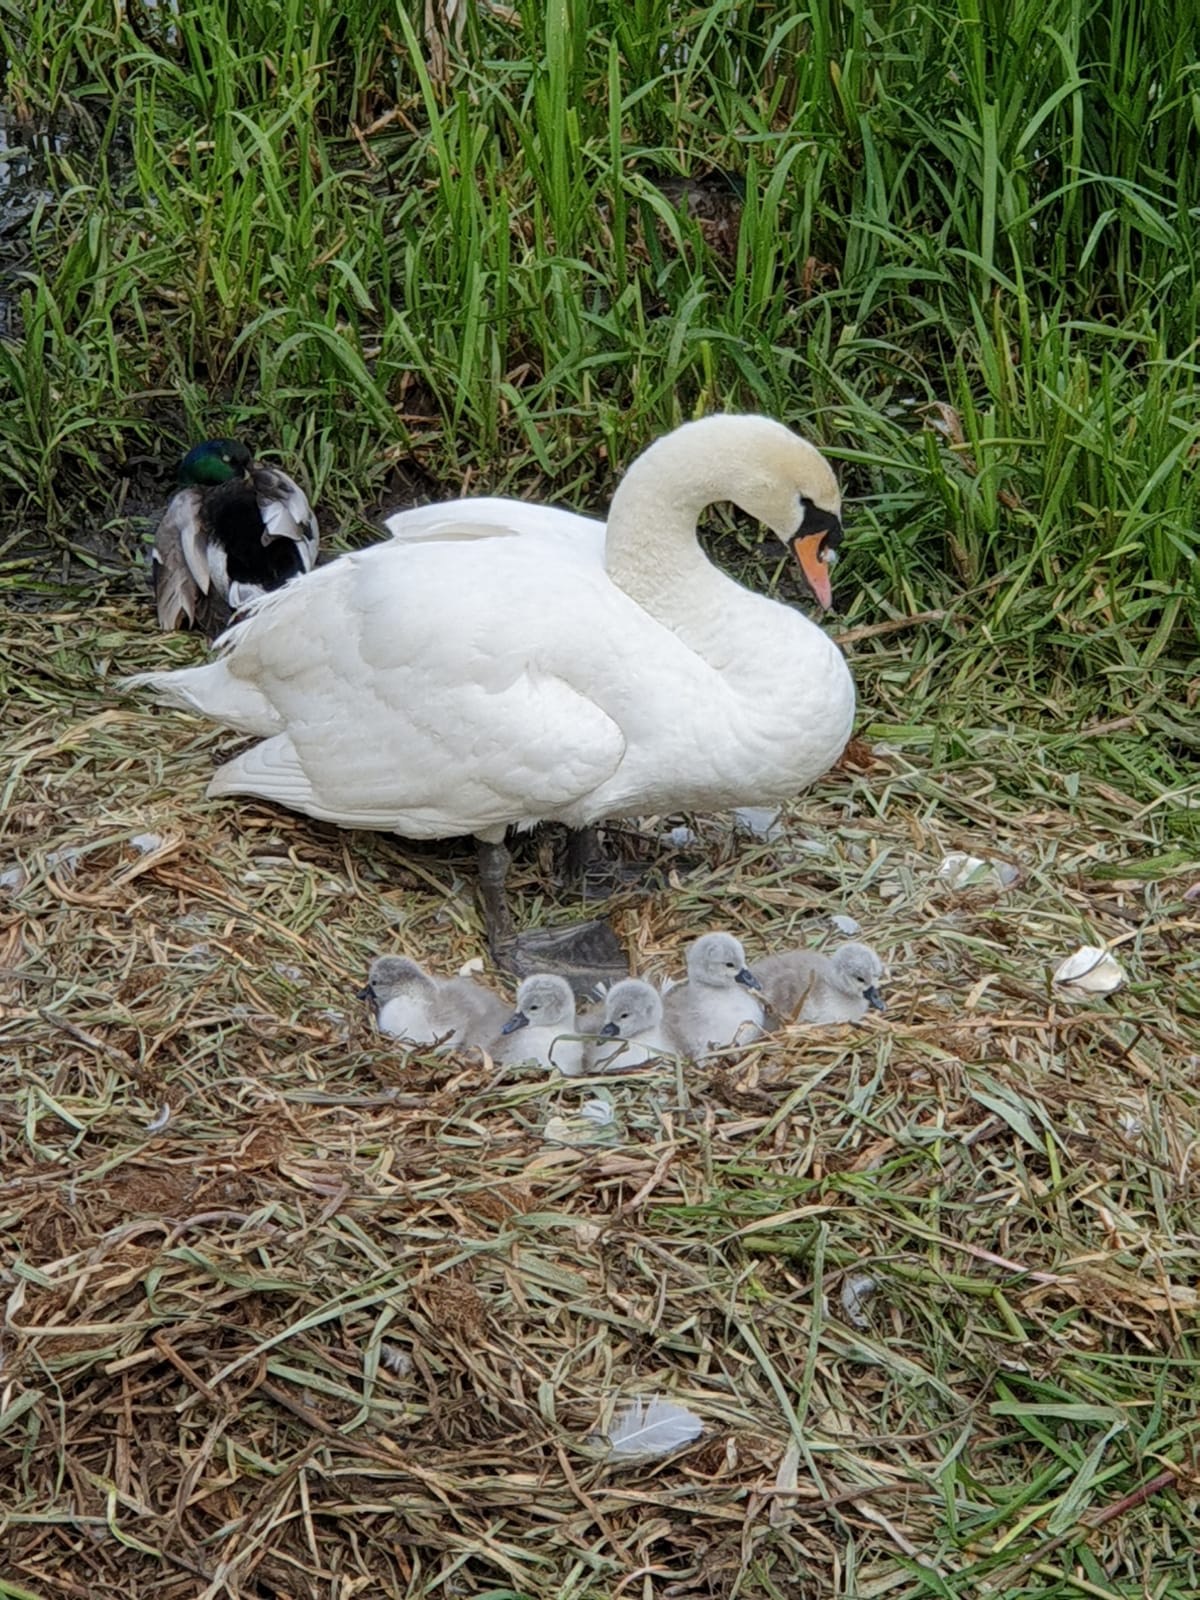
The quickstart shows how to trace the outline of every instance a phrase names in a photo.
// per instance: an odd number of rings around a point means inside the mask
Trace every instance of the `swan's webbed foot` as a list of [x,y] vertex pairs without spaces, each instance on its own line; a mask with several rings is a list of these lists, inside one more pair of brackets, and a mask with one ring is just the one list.
[[566,852],[566,878],[585,901],[606,899],[626,888],[636,885],[646,888],[661,887],[661,876],[653,869],[606,849],[601,841],[600,830],[594,826],[568,830]]
[[597,998],[602,985],[608,986],[629,976],[628,962],[611,924],[601,918],[588,921],[551,928],[533,929],[517,935],[504,947],[492,946],[493,957],[498,966],[519,978],[542,972],[559,974],[568,981],[578,998]]
[[489,950],[496,965],[519,979],[542,971],[564,976],[579,997],[595,997],[600,986],[614,983],[629,975],[628,963],[614,931],[608,922],[599,919],[557,928],[533,929],[517,935],[505,893],[505,882],[511,857],[503,844],[479,840],[479,878]]

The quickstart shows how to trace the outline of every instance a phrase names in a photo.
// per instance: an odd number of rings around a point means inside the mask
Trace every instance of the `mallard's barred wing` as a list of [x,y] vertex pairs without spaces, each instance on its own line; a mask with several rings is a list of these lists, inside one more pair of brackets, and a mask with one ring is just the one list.
[[195,626],[197,612],[203,597],[208,595],[211,587],[207,540],[200,518],[202,499],[201,490],[191,488],[180,491],[172,498],[156,530],[151,564],[158,619],[162,629],[169,631]]
[[298,545],[304,570],[310,571],[315,563],[319,546],[319,530],[317,520],[306,496],[297,483],[281,470],[270,467],[259,466],[254,469],[253,480],[263,525],[262,541],[264,546],[276,539],[290,539]]

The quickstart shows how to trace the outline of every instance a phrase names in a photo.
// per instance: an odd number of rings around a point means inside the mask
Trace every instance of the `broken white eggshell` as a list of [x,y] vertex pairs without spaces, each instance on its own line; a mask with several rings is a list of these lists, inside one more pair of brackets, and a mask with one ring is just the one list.
[[0,889],[18,893],[25,887],[28,881],[28,875],[24,867],[18,862],[0,872]]
[[663,834],[663,841],[674,848],[684,848],[698,843],[698,837],[694,830],[684,824],[670,828]]
[[781,808],[775,807],[744,806],[734,808],[732,815],[737,829],[756,838],[772,841],[782,836],[783,829],[779,823]]
[[1068,991],[1083,994],[1108,994],[1119,988],[1126,979],[1120,963],[1104,948],[1084,945],[1061,962],[1053,974],[1054,984]]
[[865,1311],[867,1301],[876,1292],[878,1285],[875,1279],[869,1275],[860,1273],[849,1274],[844,1282],[841,1293],[841,1304],[847,1319],[857,1329],[868,1329],[871,1325],[870,1320]]
[[962,852],[953,852],[944,856],[938,868],[938,875],[947,886],[955,890],[984,886],[1006,888],[1011,886],[1019,876],[1018,869],[1009,863],[984,859]]

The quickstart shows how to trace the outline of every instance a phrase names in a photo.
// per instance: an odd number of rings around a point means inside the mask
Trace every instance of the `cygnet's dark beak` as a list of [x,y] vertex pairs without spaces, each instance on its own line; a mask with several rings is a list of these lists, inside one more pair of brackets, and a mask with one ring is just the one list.
[[615,1038],[619,1036],[619,1028],[617,1022],[608,1022],[599,1029],[599,1037],[610,1038]]
[[870,1007],[880,1012],[886,1012],[886,1004],[878,989],[872,986],[864,990],[863,994]]
[[529,1019],[523,1011],[518,1011],[501,1027],[501,1035],[509,1035],[529,1025]]
[[753,990],[761,991],[762,986],[750,969],[745,967],[736,974],[735,982]]
[[356,992],[355,998],[362,1001],[368,1001],[374,1004],[377,998],[372,984],[369,982]]

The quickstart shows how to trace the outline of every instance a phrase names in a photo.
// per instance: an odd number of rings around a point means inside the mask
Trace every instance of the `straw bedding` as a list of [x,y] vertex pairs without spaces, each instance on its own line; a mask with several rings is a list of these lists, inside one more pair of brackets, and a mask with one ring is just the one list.
[[[704,817],[682,848],[660,842],[672,819],[648,819],[633,839],[663,883],[612,908],[638,971],[677,972],[696,932],[729,927],[755,953],[830,936],[828,914],[850,914],[891,965],[888,1017],[858,1029],[793,1030],[707,1068],[620,1075],[600,1085],[614,1120],[587,1133],[577,1109],[597,1087],[497,1069],[487,1059],[406,1053],[374,1035],[353,993],[374,953],[402,950],[445,972],[480,954],[471,851],[344,833],[264,806],[205,802],[202,788],[227,735],[116,696],[111,678],[197,653],[195,641],[157,637],[136,601],[65,593],[60,610],[9,618],[0,859],[0,1291],[0,1596],[363,1596],[702,1597],[1052,1592],[1134,1593],[1158,1571],[1190,1584],[1189,1471],[1196,1438],[1197,1075],[1200,1047],[1193,862],[1143,872],[1156,838],[1114,785],[1084,775],[1072,795],[998,731],[965,732],[958,752],[865,732],[841,767],[787,811],[779,837],[758,840]],[[619,1403],[664,1394],[704,1419],[699,1443],[661,1461],[609,1464],[602,1435]],[[1111,943],[1131,981],[1111,999],[1066,1004],[1047,983],[1054,962],[1081,942]],[[526,842],[517,869],[519,917],[569,916],[550,836]],[[899,633],[853,644],[864,703],[882,705],[915,666]],[[1014,886],[949,890],[936,869],[955,848],[1016,865]]]

